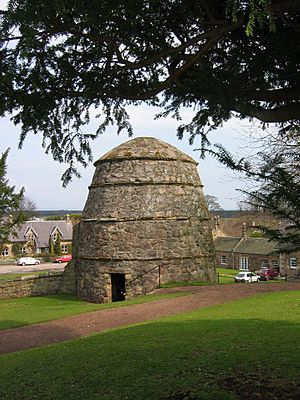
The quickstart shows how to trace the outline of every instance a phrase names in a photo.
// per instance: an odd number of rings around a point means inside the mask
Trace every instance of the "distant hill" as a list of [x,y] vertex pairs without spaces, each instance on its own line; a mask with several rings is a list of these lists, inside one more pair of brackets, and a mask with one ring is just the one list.
[[239,216],[242,214],[244,215],[250,213],[250,212],[246,211],[234,210],[222,210],[218,211],[213,211],[210,213],[214,216],[218,216],[222,218],[234,218]]
[[59,216],[61,217],[67,214],[82,214],[82,210],[36,210],[34,213],[36,217],[44,217],[55,216]]

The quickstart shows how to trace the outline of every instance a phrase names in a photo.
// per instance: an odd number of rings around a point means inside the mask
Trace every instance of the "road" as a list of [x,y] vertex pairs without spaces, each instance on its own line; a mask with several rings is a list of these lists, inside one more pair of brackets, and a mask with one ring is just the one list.
[[26,266],[16,265],[0,265],[0,274],[21,273],[29,272],[50,271],[63,271],[67,263],[42,263],[39,265],[30,265]]

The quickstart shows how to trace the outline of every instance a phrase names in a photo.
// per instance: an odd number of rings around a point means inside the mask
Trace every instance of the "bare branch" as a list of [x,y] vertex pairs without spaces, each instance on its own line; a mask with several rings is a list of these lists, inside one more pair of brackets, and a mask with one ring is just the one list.
[[244,104],[240,102],[233,106],[233,110],[242,114],[248,115],[256,118],[263,122],[268,123],[284,122],[292,120],[300,120],[300,103],[292,103],[285,106],[282,106],[270,109],[266,109],[262,107],[256,106],[249,104]]

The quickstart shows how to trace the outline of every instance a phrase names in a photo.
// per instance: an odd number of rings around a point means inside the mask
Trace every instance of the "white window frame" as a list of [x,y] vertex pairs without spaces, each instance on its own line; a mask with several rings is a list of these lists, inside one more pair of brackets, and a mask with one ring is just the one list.
[[65,254],[69,253],[68,252],[68,245],[66,244],[62,244],[61,247],[61,252]]
[[26,254],[27,250],[25,246],[22,246],[20,249],[20,253],[22,254]]
[[292,257],[290,258],[289,259],[289,268],[292,269],[297,269],[297,259],[296,257]]
[[279,268],[279,260],[272,260],[272,268],[276,268],[274,269]]
[[4,257],[8,257],[9,253],[9,251],[7,247],[5,247],[2,251],[2,256]]
[[27,235],[27,239],[28,243],[34,243],[35,239],[35,237],[33,233],[31,232],[30,231]]
[[268,259],[261,259],[260,262],[260,267],[263,268],[270,268],[270,264]]
[[247,271],[249,270],[249,258],[247,257],[240,257],[239,260],[239,264],[240,270]]
[[59,236],[61,240],[62,238],[62,236],[60,231],[58,230],[60,229],[55,229],[55,230],[52,234],[53,242],[54,244],[57,240]]
[[226,255],[221,255],[220,258],[220,264],[223,265],[227,265],[227,259]]

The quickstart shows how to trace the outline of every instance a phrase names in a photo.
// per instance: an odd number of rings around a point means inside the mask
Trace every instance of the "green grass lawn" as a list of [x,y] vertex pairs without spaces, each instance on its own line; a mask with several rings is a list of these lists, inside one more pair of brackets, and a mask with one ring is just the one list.
[[[221,268],[217,268],[216,270],[219,277],[219,284],[223,284],[234,283],[234,277],[238,272],[237,270]],[[200,281],[176,282],[178,281],[174,282],[170,282],[166,284],[163,284],[162,287],[167,288],[179,287],[188,286],[207,286],[208,284],[213,285],[216,283],[209,283]]]
[[203,309],[189,313],[123,328],[116,329],[80,339],[36,349],[0,356],[0,400],[88,400],[92,399],[111,400],[250,400],[297,400],[300,395],[299,377],[300,343],[299,344],[300,300],[299,291],[294,291],[261,295]]
[[92,311],[118,307],[142,303],[159,299],[185,295],[188,293],[180,293],[176,294],[168,294],[141,296],[135,299],[122,302],[117,302],[105,304],[98,304],[88,303],[70,295],[54,295],[18,298],[12,299],[0,300],[0,329],[12,328],[22,326],[58,319],[72,315],[84,313]]

